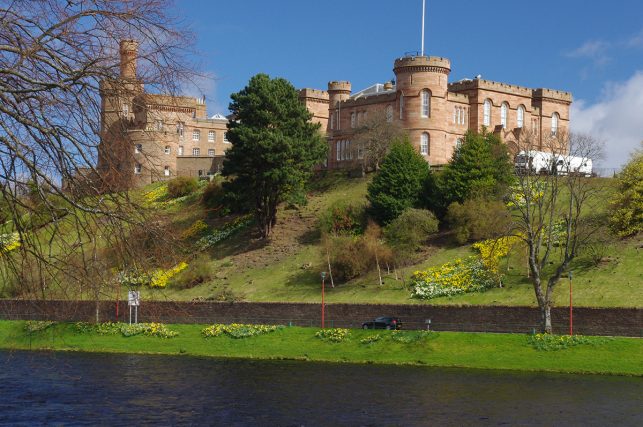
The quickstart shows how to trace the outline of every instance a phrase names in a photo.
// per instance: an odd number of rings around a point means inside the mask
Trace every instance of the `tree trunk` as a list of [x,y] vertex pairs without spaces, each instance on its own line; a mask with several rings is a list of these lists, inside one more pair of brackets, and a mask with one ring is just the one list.
[[95,304],[95,322],[96,324],[100,323],[100,302],[98,298],[99,297],[96,297]]
[[328,267],[329,271],[329,275],[331,283],[331,287],[334,288],[334,284],[331,265],[330,258],[330,256],[328,248],[326,250]]
[[551,314],[551,307],[549,303],[546,303],[541,309],[541,332],[550,334],[552,333]]
[[379,281],[378,284],[380,287],[383,283],[382,284],[382,279],[380,267],[379,261],[377,253],[377,249],[375,252],[376,263],[378,272]]

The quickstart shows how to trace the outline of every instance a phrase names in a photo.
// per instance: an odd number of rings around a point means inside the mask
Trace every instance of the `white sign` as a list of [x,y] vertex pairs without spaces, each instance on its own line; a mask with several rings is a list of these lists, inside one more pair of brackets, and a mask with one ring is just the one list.
[[140,304],[140,292],[138,291],[134,291],[130,290],[129,292],[128,290],[128,305],[131,306],[139,306]]

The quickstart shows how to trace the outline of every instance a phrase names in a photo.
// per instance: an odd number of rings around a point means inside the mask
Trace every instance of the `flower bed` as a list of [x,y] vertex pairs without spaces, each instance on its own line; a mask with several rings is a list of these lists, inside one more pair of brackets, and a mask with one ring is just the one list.
[[77,322],[75,325],[76,330],[81,333],[97,333],[101,335],[114,335],[119,333],[125,337],[129,337],[142,334],[148,336],[164,338],[171,338],[177,336],[177,332],[171,330],[165,325],[161,323],[145,323],[129,324],[109,322],[94,324],[83,322]]
[[43,331],[54,325],[56,323],[53,321],[31,321],[31,320],[25,322],[24,329],[26,332],[33,333]]
[[227,325],[223,324],[214,324],[203,329],[202,332],[205,338],[217,337],[225,334],[226,335],[236,339],[250,337],[270,333],[283,328],[283,326],[267,325],[241,324],[231,324]]
[[535,349],[541,351],[556,351],[579,345],[590,345],[601,344],[607,341],[609,338],[601,337],[588,337],[577,335],[564,335],[542,334],[531,334],[528,339],[528,343]]
[[205,250],[228,238],[241,229],[249,225],[253,220],[253,215],[246,215],[236,219],[230,223],[227,224],[223,227],[214,231],[198,240],[196,244],[199,250]]
[[159,269],[152,273],[150,283],[149,281],[149,286],[153,288],[165,288],[167,285],[169,280],[176,275],[188,267],[187,263],[182,261],[174,267],[170,269],[166,270]]
[[341,342],[349,338],[351,332],[347,329],[339,328],[331,328],[327,329],[323,329],[319,331],[314,336],[325,341],[336,342]]
[[411,280],[412,298],[428,299],[445,296],[450,296],[472,292],[480,292],[497,285],[497,278],[485,266],[481,258],[472,256],[464,259],[457,259],[453,262],[430,268],[424,271],[417,271],[412,275]]

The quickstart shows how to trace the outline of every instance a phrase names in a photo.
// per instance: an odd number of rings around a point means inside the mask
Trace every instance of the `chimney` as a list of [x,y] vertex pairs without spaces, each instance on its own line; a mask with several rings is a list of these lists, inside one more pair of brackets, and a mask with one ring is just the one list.
[[136,80],[137,59],[138,51],[138,42],[134,40],[122,40],[120,43],[120,75],[122,79],[132,80]]

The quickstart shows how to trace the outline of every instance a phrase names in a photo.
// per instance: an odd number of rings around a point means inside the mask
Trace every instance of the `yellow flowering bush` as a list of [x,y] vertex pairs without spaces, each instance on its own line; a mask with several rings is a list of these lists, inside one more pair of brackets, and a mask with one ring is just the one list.
[[473,244],[472,247],[478,251],[485,267],[495,274],[499,274],[499,268],[500,260],[508,255],[511,250],[520,240],[520,238],[515,236],[507,236],[496,239],[490,239],[479,242]]
[[152,205],[168,197],[168,193],[167,184],[164,183],[156,188],[144,194],[144,199],[147,204]]
[[183,261],[170,269],[166,270],[159,269],[152,273],[150,281],[149,286],[153,288],[165,288],[167,285],[169,280],[176,275],[188,267],[188,264]]
[[283,328],[283,326],[268,325],[238,324],[234,323],[229,325],[221,324],[217,324],[211,325],[203,329],[202,333],[205,338],[217,337],[225,334],[226,335],[236,339],[250,337],[270,333]]
[[341,342],[349,338],[351,332],[347,329],[341,328],[331,328],[327,329],[323,329],[317,332],[314,336],[325,341],[337,342]]
[[421,271],[414,272],[411,278],[411,282],[412,298],[429,299],[444,296],[451,296],[471,292],[480,292],[497,285],[497,277],[486,268],[481,258],[476,256],[472,256],[462,259],[456,259],[455,261]]
[[523,184],[516,184],[512,186],[506,205],[509,207],[525,207],[528,198],[531,204],[532,203],[536,202],[542,198],[545,194],[546,184],[544,181],[535,181],[530,183],[526,182]]
[[18,248],[21,244],[19,234],[17,231],[12,233],[4,234],[0,234],[0,256],[5,253],[10,252]]
[[206,231],[210,227],[202,220],[197,220],[187,229],[182,233],[182,239],[189,239],[196,236],[200,235]]

